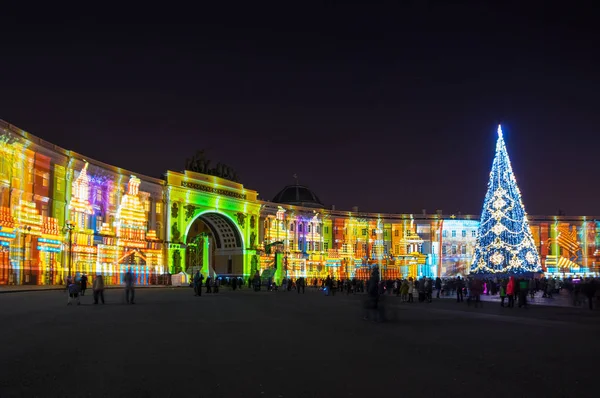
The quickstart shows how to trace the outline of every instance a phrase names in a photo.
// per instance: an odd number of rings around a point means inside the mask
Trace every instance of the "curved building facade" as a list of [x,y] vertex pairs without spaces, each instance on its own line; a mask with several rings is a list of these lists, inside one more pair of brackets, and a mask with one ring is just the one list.
[[[163,180],[133,173],[56,146],[0,120],[0,285],[57,285],[65,283],[67,275],[103,274],[108,284],[120,284],[127,269],[134,270],[139,284],[162,284],[168,274],[191,273],[197,270],[213,276],[249,276],[258,273],[276,278],[322,278],[330,275],[340,278],[365,278],[373,266],[380,266],[384,278],[466,275],[473,255],[479,216],[432,214],[385,214],[328,210],[312,190],[300,185],[286,186],[271,202],[259,200],[257,192],[224,178],[190,171],[167,171]],[[530,216],[532,230],[545,273],[562,275],[597,273],[600,256],[600,217]]]

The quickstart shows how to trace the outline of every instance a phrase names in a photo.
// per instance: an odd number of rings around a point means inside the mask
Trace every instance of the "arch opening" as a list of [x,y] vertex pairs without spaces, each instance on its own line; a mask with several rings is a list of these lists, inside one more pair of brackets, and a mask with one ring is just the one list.
[[226,277],[243,276],[244,262],[244,241],[242,232],[232,219],[221,213],[208,211],[199,214],[188,224],[185,237],[186,248],[185,255],[185,270],[190,274],[200,271],[206,277]]

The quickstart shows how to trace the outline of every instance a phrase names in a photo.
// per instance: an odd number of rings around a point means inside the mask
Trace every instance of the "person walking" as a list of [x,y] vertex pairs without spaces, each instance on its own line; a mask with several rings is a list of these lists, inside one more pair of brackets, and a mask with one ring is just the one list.
[[132,271],[130,267],[124,277],[125,287],[125,294],[126,302],[130,304],[135,304],[135,276]]
[[522,307],[527,308],[527,296],[529,287],[529,283],[527,279],[522,277],[519,281],[519,298],[518,307],[520,308]]
[[438,276],[435,281],[435,288],[437,292],[436,294],[436,298],[438,299],[440,298],[440,294],[442,287],[442,281],[440,277]]
[[212,293],[212,279],[210,276],[206,278],[206,293]]
[[194,290],[195,296],[201,296],[202,290],[202,282],[204,278],[204,276],[199,272],[201,271],[197,271],[196,276],[195,274],[193,282],[194,286]]
[[71,305],[72,301],[72,299],[76,299],[77,305],[80,305],[80,301],[79,294],[80,285],[72,281],[71,282],[68,287],[68,300],[67,305]]
[[461,302],[464,300],[463,295],[464,282],[463,281],[459,275],[456,280],[456,288],[457,298],[457,302]]
[[98,274],[94,280],[93,283],[92,288],[93,292],[94,304],[98,304],[99,298],[101,299],[103,305],[104,303],[105,305],[104,292],[105,287],[104,283],[103,276],[104,275]]
[[305,281],[303,277],[299,277],[296,282],[297,288],[296,288],[298,295],[302,289],[302,291],[303,295],[305,292]]
[[81,296],[85,295],[85,290],[86,292],[87,286],[88,278],[86,274],[82,274],[81,278],[80,279],[80,286]]
[[500,306],[503,307],[504,307],[504,303],[506,298],[506,287],[503,281],[500,285],[500,297],[501,301]]
[[508,305],[509,309],[514,307],[515,284],[515,280],[514,276],[510,276],[506,289],[506,294],[508,298]]

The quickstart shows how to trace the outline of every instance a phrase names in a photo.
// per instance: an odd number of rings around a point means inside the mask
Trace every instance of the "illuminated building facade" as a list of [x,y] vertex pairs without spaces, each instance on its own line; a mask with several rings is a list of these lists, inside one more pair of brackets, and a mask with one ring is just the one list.
[[103,273],[108,284],[120,283],[124,269],[133,268],[141,284],[156,283],[165,270],[162,242],[164,197],[164,181],[147,177],[136,177],[121,169],[88,159],[74,152],[57,147],[0,120],[0,246],[0,284],[64,284],[67,275]]
[[[271,201],[259,200],[257,192],[227,178],[187,170],[183,172],[167,171],[163,180],[147,177],[96,161],[46,142],[0,120],[0,284],[63,284],[68,274],[104,274],[107,284],[120,284],[127,269],[135,271],[139,285],[163,283],[167,274],[199,270],[207,275],[248,277],[257,273],[276,279],[305,277],[310,281],[330,275],[339,278],[367,278],[373,266],[379,266],[383,278],[466,275],[473,258],[479,221],[477,216],[432,214],[385,214],[327,209],[315,194],[306,187],[297,184],[286,187]],[[598,273],[600,260],[600,217],[529,216],[532,234],[545,272],[562,276]]]

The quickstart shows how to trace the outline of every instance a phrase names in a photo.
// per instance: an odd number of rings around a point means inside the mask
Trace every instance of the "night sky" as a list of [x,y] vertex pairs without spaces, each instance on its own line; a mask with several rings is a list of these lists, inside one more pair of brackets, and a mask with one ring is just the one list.
[[0,30],[0,118],[44,139],[87,156],[143,174],[160,177],[166,169],[179,170],[196,149],[206,149],[214,163],[223,161],[236,169],[246,187],[258,190],[262,199],[271,199],[283,186],[294,183],[294,173],[326,203],[340,209],[409,213],[442,209],[447,213],[479,214],[494,153],[497,123],[502,122],[509,152],[528,213],[540,214],[597,215],[599,191],[598,168],[600,91],[598,15],[592,12],[591,2],[577,2],[578,9],[550,8],[537,1],[526,2],[530,8],[458,5],[421,1],[412,6],[334,5],[307,6],[305,2],[279,2],[286,7],[249,8],[226,2],[221,10],[215,6],[170,10],[145,7],[83,10],[35,9],[3,9]]

